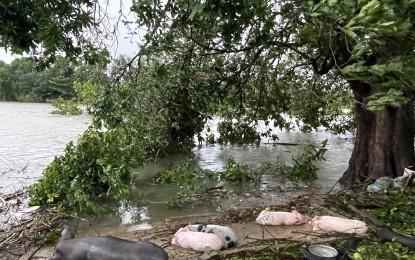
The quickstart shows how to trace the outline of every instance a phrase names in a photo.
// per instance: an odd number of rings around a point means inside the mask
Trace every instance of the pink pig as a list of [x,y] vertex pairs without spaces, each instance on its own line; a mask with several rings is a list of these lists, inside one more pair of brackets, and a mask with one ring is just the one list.
[[175,234],[173,238],[171,243],[179,246],[185,248],[190,248],[196,251],[204,251],[210,253],[211,250],[218,251],[222,248],[222,241],[220,237],[216,235],[211,233],[197,232],[189,231],[188,227],[180,228]]
[[327,231],[331,231],[344,233],[348,233],[363,234],[367,232],[368,228],[366,224],[362,221],[343,218],[339,217],[325,216],[316,216],[309,222],[313,227],[313,231],[319,231],[317,230]]
[[259,215],[256,220],[257,223],[263,225],[298,225],[303,223],[302,216],[301,214],[296,211],[288,212],[280,212],[263,210]]

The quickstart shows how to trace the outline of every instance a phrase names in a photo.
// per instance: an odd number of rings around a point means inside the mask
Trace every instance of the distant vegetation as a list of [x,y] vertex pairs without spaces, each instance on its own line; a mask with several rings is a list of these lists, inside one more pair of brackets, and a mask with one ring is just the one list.
[[[92,105],[100,88],[108,83],[107,62],[96,63],[95,65],[88,65],[84,63],[71,61],[62,57],[57,57],[55,63],[46,68],[39,67],[39,63],[30,58],[18,58],[12,61],[10,64],[0,61],[0,101],[31,102],[46,102],[51,103],[54,109],[51,113],[60,114],[69,114],[74,115],[81,114],[82,110],[78,105],[83,104],[89,109]],[[125,57],[119,57],[118,60],[125,60]]]
[[54,99],[58,98],[69,99],[76,97],[76,93],[73,87],[73,83],[76,76],[76,70],[81,68],[80,67],[62,58],[58,59],[56,63],[46,70],[41,71],[37,69],[37,64],[32,60],[28,58],[19,58],[12,61],[10,64],[0,61],[0,100],[5,101],[39,102],[45,102],[49,99]]

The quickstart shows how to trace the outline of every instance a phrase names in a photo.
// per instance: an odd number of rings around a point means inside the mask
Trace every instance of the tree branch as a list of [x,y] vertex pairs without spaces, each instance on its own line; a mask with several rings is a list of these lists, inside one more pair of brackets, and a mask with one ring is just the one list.
[[288,43],[277,41],[271,41],[266,44],[280,47],[284,47],[289,49],[300,55],[300,56],[306,60],[310,60],[310,57],[305,53],[297,49],[296,47],[300,47],[300,45],[295,43]]
[[289,43],[278,41],[269,41],[264,44],[258,45],[249,45],[242,48],[234,49],[229,49],[217,48],[206,45],[202,43],[196,39],[192,36],[187,34],[183,29],[180,29],[182,34],[187,38],[189,39],[204,49],[207,50],[214,51],[207,54],[205,55],[211,55],[227,53],[233,53],[244,52],[257,48],[261,46],[270,45],[280,47],[284,47],[289,49],[295,52],[305,59],[306,60],[310,60],[310,59],[307,54],[297,49],[296,47],[300,47],[301,46],[296,43]]
[[410,248],[415,251],[415,238],[409,236],[403,235],[394,231],[390,228],[386,226],[384,222],[371,215],[365,210],[358,209],[358,208],[353,205],[349,205],[348,207],[354,212],[358,214],[363,218],[369,221],[375,226],[373,229],[379,237],[386,240],[391,241],[397,242]]
[[228,49],[216,48],[208,46],[195,39],[193,36],[186,34],[186,32],[185,31],[181,29],[181,32],[184,36],[192,41],[202,48],[206,50],[212,51],[212,52],[205,54],[201,54],[204,55],[212,55],[219,54],[230,53],[245,52],[253,49],[259,47],[254,45],[250,46],[247,46],[243,48],[237,49]]

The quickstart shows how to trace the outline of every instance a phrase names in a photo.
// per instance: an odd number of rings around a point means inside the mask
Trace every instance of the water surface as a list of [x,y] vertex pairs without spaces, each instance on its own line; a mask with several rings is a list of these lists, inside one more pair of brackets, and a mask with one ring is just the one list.
[[0,102],[0,191],[3,193],[9,193],[27,186],[38,180],[42,175],[42,171],[53,159],[57,155],[62,154],[67,143],[72,140],[76,141],[83,132],[88,126],[91,120],[90,116],[86,115],[76,116],[66,116],[51,114],[52,108],[51,104],[28,103]]
[[[89,219],[95,233],[110,233],[119,230],[129,230],[146,229],[165,224],[166,219],[187,215],[202,215],[239,207],[271,204],[275,204],[291,198],[300,192],[311,192],[310,186],[273,176],[263,176],[259,185],[247,184],[223,184],[235,193],[225,200],[220,201],[216,198],[198,201],[197,196],[194,201],[183,207],[168,207],[166,201],[174,194],[173,187],[154,185],[152,179],[155,173],[168,167],[182,158],[178,157],[162,161],[157,164],[149,164],[134,171],[133,176],[135,181],[133,189],[136,195],[136,203],[128,207],[115,205],[114,212],[96,220]],[[70,141],[76,141],[90,123],[91,119],[89,115],[67,116],[50,114],[52,107],[48,104],[0,102],[0,192],[9,193],[36,182],[42,175],[43,169],[52,161],[54,157],[63,153],[66,145]],[[353,147],[353,142],[349,141],[350,135],[337,136],[323,131],[312,133],[303,133],[299,131],[287,131],[274,130],[278,135],[280,143],[291,143],[300,145],[283,145],[272,143],[265,139],[260,146],[253,145],[237,146],[205,145],[193,148],[193,152],[199,164],[202,168],[214,171],[222,170],[230,155],[238,162],[246,164],[257,165],[262,162],[278,160],[290,163],[292,156],[297,155],[302,144],[309,142],[320,142],[328,138],[327,151],[325,155],[326,161],[318,163],[319,170],[318,179],[310,185],[320,187],[317,192],[325,192],[333,186],[346,169]],[[85,230],[91,229],[91,225],[85,225]]]

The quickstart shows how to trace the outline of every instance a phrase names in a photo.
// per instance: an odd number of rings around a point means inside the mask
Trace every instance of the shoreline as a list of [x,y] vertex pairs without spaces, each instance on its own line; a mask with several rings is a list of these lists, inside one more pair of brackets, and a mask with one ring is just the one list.
[[[295,243],[301,244],[305,242],[311,243],[324,242],[336,239],[336,235],[325,237],[312,231],[312,226],[306,222],[314,216],[313,212],[324,212],[328,214],[342,216],[337,213],[325,207],[323,195],[310,196],[300,195],[286,204],[231,209],[221,213],[201,215],[187,215],[179,217],[166,218],[162,227],[135,231],[122,231],[103,233],[94,232],[94,226],[90,227],[89,235],[109,235],[129,240],[147,240],[158,244],[167,251],[171,259],[218,259],[246,252],[258,252],[274,243],[286,243],[290,244]],[[32,218],[15,226],[8,232],[0,233],[0,251],[6,252],[6,259],[46,259],[51,256],[54,245],[45,245],[45,238],[50,236],[50,231],[53,230],[57,233],[62,225],[70,222],[78,227],[89,225],[88,220],[74,217],[60,213],[50,208],[38,207],[35,211],[31,212]],[[231,227],[239,239],[236,247],[207,254],[201,253],[171,245],[171,239],[177,229],[190,223],[194,224],[201,223],[224,225]],[[302,213],[305,219],[303,224],[294,226],[262,226],[254,222],[257,216],[265,207],[270,207],[276,210],[283,210],[290,211],[294,209]],[[25,196],[25,193],[19,193],[19,196]],[[76,232],[81,233],[84,237],[86,232]]]

